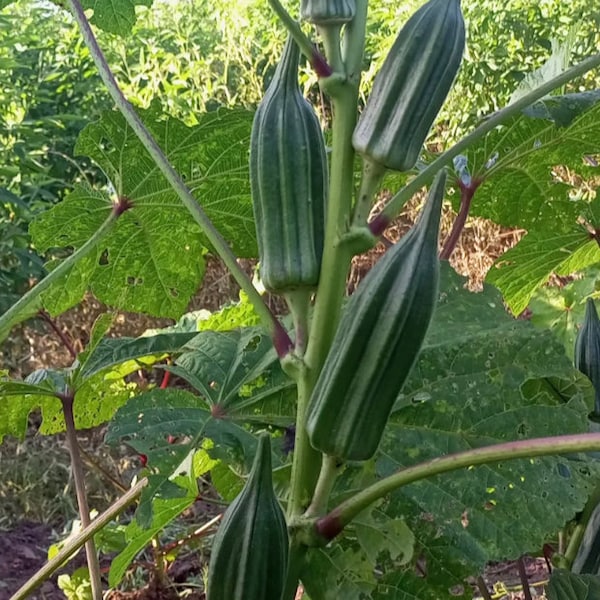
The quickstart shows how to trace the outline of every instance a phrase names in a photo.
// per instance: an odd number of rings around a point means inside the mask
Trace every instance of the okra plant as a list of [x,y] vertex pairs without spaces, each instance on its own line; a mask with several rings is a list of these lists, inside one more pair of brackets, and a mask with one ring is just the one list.
[[[509,178],[532,172],[529,185],[554,186],[551,173],[532,166],[571,164],[573,153],[560,152],[566,138],[580,141],[579,159],[600,154],[598,95],[595,91],[548,97],[550,92],[600,65],[600,55],[593,56],[524,93],[448,150],[435,156],[424,146],[461,65],[468,33],[458,0],[428,0],[404,23],[377,74],[364,106],[359,103],[369,9],[367,0],[304,0],[288,12],[277,0],[269,0],[289,38],[257,112],[219,110],[199,116],[197,125],[188,127],[151,109],[137,112],[123,96],[95,38],[91,24],[118,32],[135,11],[132,2],[66,0],[117,108],[83,130],[76,150],[100,164],[114,192],[77,187],[65,202],[37,219],[32,229],[39,250],[63,245],[77,249],[0,318],[0,336],[42,309],[58,315],[89,289],[111,306],[179,318],[201,276],[203,248],[220,255],[242,289],[241,303],[201,321],[187,316],[169,329],[133,340],[103,339],[111,319],[97,323],[88,346],[69,370],[38,372],[23,382],[0,379],[0,391],[6,398],[0,435],[21,435],[30,409],[42,407],[44,433],[67,430],[84,529],[40,575],[13,597],[21,599],[85,542],[95,599],[103,594],[93,536],[131,500],[140,497],[135,520],[126,527],[127,544],[111,566],[108,585],[118,584],[134,555],[198,497],[197,477],[210,471],[215,488],[230,502],[214,538],[207,580],[207,600],[293,600],[300,584],[312,600],[343,598],[471,598],[476,588],[489,598],[480,575],[486,563],[535,552],[580,511],[569,545],[559,548],[548,593],[553,599],[575,598],[573,590],[598,586],[597,573],[570,572],[600,495],[600,468],[590,451],[600,451],[600,439],[587,415],[593,410],[599,348],[593,342],[576,354],[579,374],[552,333],[515,319],[504,310],[501,296],[489,286],[479,295],[470,294],[447,264],[474,198],[501,193]],[[100,518],[90,523],[74,430],[108,421],[108,443],[128,442],[148,462],[139,483]],[[427,197],[415,225],[380,258],[346,301],[346,282],[352,258],[375,246],[408,199],[428,185]],[[593,201],[575,207],[568,242],[557,245],[550,266],[578,270],[600,259]],[[169,355],[174,361],[163,368],[185,379],[192,389],[134,390],[123,382],[124,375]],[[331,108],[331,128],[324,133],[316,112],[300,91],[298,69],[301,55],[308,61]],[[290,318],[275,315],[240,265],[236,256],[258,256],[261,285],[286,301]],[[439,240],[441,205],[451,190],[460,210],[448,239]],[[374,211],[380,188],[390,183],[401,188]],[[526,302],[549,274],[533,272]],[[109,3],[124,9],[107,15]]]

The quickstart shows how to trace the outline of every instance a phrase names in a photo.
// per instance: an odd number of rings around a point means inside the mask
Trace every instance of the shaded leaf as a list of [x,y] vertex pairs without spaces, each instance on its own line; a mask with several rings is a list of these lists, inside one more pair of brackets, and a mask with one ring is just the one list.
[[586,269],[582,279],[576,280],[562,287],[550,286],[545,286],[537,290],[530,301],[528,307],[531,314],[530,322],[541,328],[550,329],[563,344],[567,356],[572,357],[577,332],[583,321],[585,309],[585,299],[595,293],[599,284],[600,273],[597,268]]
[[552,574],[546,591],[548,600],[597,600],[600,596],[600,577],[592,575],[578,575],[565,570],[555,569]]
[[413,554],[415,541],[412,532],[402,519],[392,519],[379,511],[372,511],[372,514],[361,514],[353,523],[353,528],[359,543],[374,569],[377,565],[379,556],[383,553],[393,562],[401,565],[411,561]]
[[[593,390],[589,382],[574,370],[558,342],[549,332],[536,330],[531,324],[507,317],[496,291],[486,286],[481,294],[472,294],[468,305],[462,298],[469,293],[458,284],[463,280],[446,267],[442,268],[441,301],[416,366],[403,389],[383,439],[377,464],[378,476],[387,476],[398,469],[451,453],[505,441],[589,431],[587,416],[593,402]],[[477,572],[487,561],[513,558],[541,547],[547,535],[553,533],[582,508],[599,469],[582,455],[504,462],[443,475],[413,484],[393,494],[384,510],[391,518],[405,516],[431,568],[427,571],[430,584],[446,589],[463,583],[464,576]],[[472,320],[478,321],[484,315],[487,322],[473,326]],[[452,310],[463,305],[470,309]]]
[[574,119],[600,101],[600,90],[590,90],[584,92],[574,93],[563,95],[551,96],[535,103],[522,111],[529,117],[545,119],[554,121],[558,126],[565,127],[571,124]]
[[310,600],[338,600],[342,598],[350,600],[362,600],[365,596],[370,597],[370,593],[375,587],[375,580],[371,566],[362,551],[350,548],[343,549],[339,544],[323,549],[310,548],[305,567],[301,575],[301,580]]
[[246,420],[254,418],[259,421],[282,425],[291,425],[294,410],[295,386],[291,379],[283,372],[269,337],[264,335],[261,329],[249,327],[232,331],[205,331],[197,335],[186,347],[186,351],[178,357],[171,371],[184,378],[199,391],[209,404],[213,413],[222,417]]
[[145,529],[135,520],[132,520],[125,528],[125,534],[127,541],[127,546],[112,560],[109,575],[109,586],[114,587],[121,581],[128,567],[137,555],[141,551],[172,521],[196,501],[198,491],[195,476],[191,475],[187,477],[180,477],[176,479],[178,489],[182,491],[181,497],[164,499],[158,498],[152,499],[148,498],[142,499],[141,503],[151,503],[152,507],[148,511],[152,516],[152,520]]
[[[203,399],[186,391],[168,388],[154,390],[141,394],[130,401],[118,411],[108,428],[106,438],[107,443],[127,443],[139,453],[147,456],[147,466],[150,471],[149,485],[144,488],[141,498],[163,497],[166,491],[171,497],[176,491],[169,486],[169,480],[185,459],[193,456],[194,451],[203,446],[212,458],[222,460],[227,464],[241,466],[248,471],[252,464],[257,444],[255,435],[237,424],[213,418]],[[279,441],[273,441],[273,464],[278,465],[282,461]],[[145,526],[152,516],[145,511],[137,514],[139,522]],[[204,445],[207,439],[211,440],[210,448]],[[152,506],[147,503],[146,508]]]
[[81,368],[80,377],[85,379],[101,371],[128,361],[139,359],[153,355],[158,356],[180,352],[185,345],[195,337],[198,333],[170,333],[166,332],[155,335],[143,336],[136,338],[107,338],[102,340],[89,355]]

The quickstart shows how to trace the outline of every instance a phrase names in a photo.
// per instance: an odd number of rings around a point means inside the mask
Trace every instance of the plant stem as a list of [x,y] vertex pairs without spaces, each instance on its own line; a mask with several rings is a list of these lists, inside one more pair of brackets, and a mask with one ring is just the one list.
[[350,82],[358,87],[360,81],[366,35],[366,28],[368,8],[368,0],[356,0],[356,10],[355,15],[351,22],[345,26],[341,45],[342,58],[345,66],[345,71]]
[[[84,476],[77,438],[73,412],[74,394],[70,393],[61,398],[63,411],[66,427],[66,437],[69,450],[81,524],[85,528],[89,526],[91,522],[85,484]],[[93,600],[101,600],[103,595],[100,568],[96,548],[92,536],[85,543],[87,562],[91,581]]]
[[334,72],[339,73],[344,73],[345,70],[340,50],[340,39],[341,25],[327,25],[318,27],[318,30],[322,39],[326,57]]
[[403,205],[422,187],[430,183],[437,172],[444,167],[451,164],[454,158],[488,133],[525,108],[546,95],[553,90],[597,67],[600,66],[600,52],[584,60],[543,84],[516,101],[493,114],[468,135],[442,154],[431,163],[392,198],[379,216],[390,222],[398,215]]
[[487,585],[484,580],[482,576],[477,577],[477,586],[482,596],[483,600],[492,600],[492,598],[487,587]]
[[292,345],[286,332],[271,311],[260,294],[239,264],[236,257],[225,240],[214,226],[185,184],[183,180],[171,165],[160,147],[121,91],[87,20],[79,0],[67,0],[68,5],[79,28],[101,77],[117,107],[167,180],[179,197],[184,205],[198,224],[237,282],[248,296],[267,330],[271,336],[279,356],[283,356],[291,350]]
[[50,327],[61,341],[63,345],[67,350],[74,361],[77,357],[77,352],[76,352],[73,344],[73,340],[68,337],[60,328],[57,324],[52,318],[49,313],[42,309],[41,308],[38,312],[39,317]]
[[566,562],[566,568],[571,568],[576,557],[584,537],[585,531],[594,511],[600,502],[600,482],[594,489],[587,502],[572,533],[566,550],[564,554],[564,558]]
[[305,35],[297,21],[293,19],[283,6],[279,0],[269,0],[269,3],[274,11],[297,44],[300,50],[306,57],[319,77],[326,77],[332,74],[332,70],[311,40]]
[[324,455],[322,461],[321,471],[316,485],[311,503],[304,516],[308,518],[318,516],[326,512],[328,499],[335,483],[338,469],[337,459],[334,456]]
[[355,205],[353,219],[353,226],[361,227],[366,224],[373,203],[373,199],[386,170],[383,166],[377,164],[364,157],[361,182]]
[[440,253],[440,260],[449,260],[449,259],[457,245],[465,225],[469,212],[472,200],[479,184],[474,179],[471,185],[467,186],[459,182],[459,186],[461,193],[460,209],[458,214],[453,223],[451,231]]
[[311,446],[304,426],[308,405],[315,383],[331,344],[339,319],[351,254],[345,244],[339,244],[340,235],[347,229],[352,200],[354,152],[350,141],[356,120],[357,86],[345,82],[340,85],[332,99],[333,117],[333,143],[330,174],[330,184],[326,223],[326,230],[321,272],[328,275],[321,277],[317,293],[306,353],[304,357],[305,367],[298,381],[298,398],[294,452],[292,468],[290,498],[287,515],[294,516],[301,514],[308,506],[317,480],[321,454]]
[[28,597],[45,581],[51,577],[53,573],[62,567],[66,561],[74,557],[74,553],[84,545],[94,535],[109,523],[122,511],[140,496],[141,492],[148,482],[147,478],[144,478],[100,515],[87,527],[83,528],[78,534],[67,540],[61,550],[38,571],[20,588],[13,595],[9,600],[23,600]]
[[586,452],[600,449],[600,433],[595,433],[537,438],[492,445],[436,458],[401,470],[364,489],[351,498],[343,502],[324,517],[318,520],[316,526],[318,533],[326,540],[330,540],[337,536],[358,514],[374,503],[388,494],[408,484],[441,474],[468,467],[507,460],[579,452]]
[[117,211],[113,210],[104,222],[96,231],[90,239],[49,273],[14,304],[0,318],[0,341],[4,340],[12,327],[18,323],[36,314],[41,309],[41,294],[48,289],[54,283],[67,273],[72,266],[92,251],[100,240],[107,234],[114,225],[119,215]]
[[520,556],[517,561],[517,565],[520,579],[522,584],[523,590],[524,600],[533,600],[526,571],[525,564],[522,556]]
[[291,292],[287,292],[284,296],[293,320],[295,333],[294,346],[294,352],[297,357],[302,358],[305,352],[309,333],[309,325],[310,291],[301,290]]

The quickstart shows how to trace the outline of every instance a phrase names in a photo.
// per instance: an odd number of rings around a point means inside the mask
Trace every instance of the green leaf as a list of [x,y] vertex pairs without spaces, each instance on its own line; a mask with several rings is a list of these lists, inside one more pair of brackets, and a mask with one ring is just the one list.
[[[30,232],[38,251],[44,253],[56,247],[79,248],[89,239],[108,217],[112,209],[112,203],[106,194],[100,191],[77,185],[64,201],[39,215],[30,225]],[[101,239],[95,249],[81,259],[62,277],[53,283],[49,290],[42,294],[42,302],[44,307],[51,315],[56,316],[79,302],[89,287],[95,271],[102,262],[106,247],[114,232]],[[46,266],[50,271],[58,264],[58,260],[52,260]]]
[[402,519],[391,519],[381,511],[372,511],[372,514],[363,514],[353,521],[353,528],[359,543],[374,569],[377,565],[380,554],[384,553],[395,563],[402,565],[410,561],[413,555],[415,539],[411,531]]
[[[147,465],[150,472],[149,485],[144,488],[141,498],[146,499],[158,495],[162,497],[177,494],[169,480],[186,458],[193,457],[195,450],[202,446],[207,450],[211,458],[222,460],[230,465],[242,466],[249,472],[257,445],[256,437],[245,428],[231,422],[213,418],[202,399],[186,391],[166,388],[153,390],[135,397],[119,410],[110,424],[105,438],[107,443],[126,443],[147,457]],[[279,441],[273,444],[273,464],[278,465],[282,460]],[[137,514],[141,524],[147,524],[152,516],[143,510]],[[208,449],[203,441],[207,439],[213,442]],[[152,508],[147,502],[144,509]]]
[[[136,385],[132,383],[127,383],[120,378],[106,377],[101,373],[86,380],[76,392],[73,407],[75,425],[78,430],[92,428],[109,421],[118,409],[122,406],[133,396],[137,389]],[[43,418],[40,433],[49,435],[65,431],[65,423],[61,403],[51,402],[40,403]]]
[[[523,311],[535,290],[547,281],[551,273],[569,274],[600,261],[600,251],[579,221],[582,216],[592,228],[598,224],[596,203],[583,200],[586,180],[592,178],[596,172],[588,157],[600,154],[600,91],[584,95],[576,94],[547,98],[525,111],[537,118],[520,115],[492,132],[469,149],[466,157],[468,170],[481,184],[476,191],[470,212],[472,216],[484,217],[504,226],[524,228],[529,232],[516,246],[500,257],[488,274],[487,280],[499,287],[513,313],[518,314]],[[575,181],[584,181],[576,186],[567,183],[557,175],[557,165],[579,176]]]
[[150,7],[152,4],[152,0],[81,0],[82,7],[87,10],[92,8],[93,14],[89,20],[93,24],[106,31],[112,33],[125,37],[131,34],[131,30],[136,20],[135,9],[136,5]]
[[[558,234],[570,231],[575,225],[578,215],[586,212],[586,202],[573,202],[568,194],[574,191],[571,186],[557,179],[554,172],[557,165],[561,165],[584,177],[594,175],[594,168],[586,164],[585,157],[600,153],[600,103],[595,103],[591,108],[578,116],[566,127],[559,127],[554,122],[520,115],[490,133],[482,140],[469,148],[467,162],[469,173],[484,181],[477,190],[470,211],[470,215],[486,218],[504,226],[525,228],[529,231],[552,231]],[[581,105],[576,99],[572,101],[567,97],[563,102]]]
[[529,302],[530,320],[535,326],[551,330],[554,334],[563,344],[567,356],[572,358],[577,332],[583,321],[584,317],[586,299],[597,291],[600,284],[600,271],[593,267],[584,271],[583,278],[574,281],[562,287],[550,286],[544,286],[536,291]]
[[[166,332],[155,335],[143,336],[136,338],[107,338],[101,341],[91,352],[81,367],[80,376],[83,380],[110,367],[121,365],[127,361],[132,361],[152,356],[162,356],[180,352],[198,333],[174,333]],[[122,375],[128,374],[121,368],[119,370]]]
[[549,600],[597,600],[600,596],[600,577],[592,575],[578,575],[565,570],[555,569],[552,574],[546,593]]
[[231,331],[203,331],[189,342],[184,353],[180,355],[171,371],[184,378],[200,392],[210,405],[213,414],[223,417],[247,420],[254,418],[259,421],[282,425],[291,425],[294,410],[295,384],[282,370],[270,339],[262,333],[261,328],[248,328]]
[[551,39],[552,54],[539,68],[526,74],[510,97],[509,103],[513,103],[538,87],[564,72],[569,66],[569,59],[572,52],[575,39],[575,28],[570,30],[567,40],[562,45],[558,39]]
[[[238,256],[253,257],[257,256],[253,212],[250,194],[248,151],[253,114],[243,109],[224,109],[202,114],[197,125],[189,127],[176,119],[165,116],[155,103],[151,109],[138,111],[141,118],[165,152],[171,164],[183,177],[186,184],[221,233],[230,243]],[[101,120],[89,125],[80,133],[75,149],[76,153],[87,155],[98,163],[114,186],[117,195],[129,198],[137,208],[138,218],[142,224],[146,217],[154,223],[154,228],[143,228],[167,246],[171,244],[170,257],[177,256],[177,262],[185,257],[177,252],[177,247],[199,233],[199,228],[120,113],[113,111],[103,112]],[[176,239],[177,234],[183,234],[182,242]],[[206,238],[201,236],[204,243],[208,245]]]
[[574,228],[570,232],[560,233],[549,230],[529,233],[513,248],[504,253],[488,273],[486,280],[499,288],[512,312],[517,316],[525,309],[537,288],[546,283],[553,272],[560,274],[569,274],[583,269],[600,261],[600,248],[596,242],[591,239],[583,228]]
[[112,561],[109,573],[109,586],[114,587],[121,581],[128,567],[138,553],[142,551],[161,530],[195,502],[198,492],[195,475],[192,473],[186,477],[176,477],[177,487],[184,492],[180,497],[145,499],[141,502],[152,503],[152,508],[148,511],[152,516],[152,520],[147,528],[143,528],[136,520],[132,520],[125,529],[125,534],[128,544]]
[[[104,112],[100,121],[89,125],[81,132],[76,147],[77,152],[89,156],[104,170],[118,196],[127,198],[133,206],[120,216],[115,226],[98,244],[95,250],[75,265],[65,277],[43,296],[44,306],[53,316],[78,302],[88,288],[100,300],[111,306],[161,316],[179,318],[204,275],[204,254],[208,241],[119,112]],[[167,154],[171,163],[182,175],[213,221],[239,256],[256,256],[256,244],[249,185],[247,149],[252,118],[249,112],[241,110],[223,110],[203,115],[199,125],[188,127],[173,118],[166,118],[154,108],[139,113]],[[30,228],[38,251],[44,252],[56,246],[79,248],[98,228],[112,210],[112,201],[105,193],[78,187],[61,203],[37,217]]]
[[[507,317],[496,291],[486,286],[481,294],[471,294],[468,310],[452,310],[464,305],[462,280],[447,267],[442,269],[441,310],[437,311],[417,365],[403,389],[380,447],[376,470],[380,478],[405,467],[451,453],[505,441],[589,431],[587,416],[594,399],[590,383],[575,371],[558,341],[548,332],[535,329],[531,324]],[[477,572],[487,561],[508,559],[539,548],[546,539],[583,507],[599,470],[582,455],[504,462],[451,473],[412,484],[393,494],[384,510],[392,518],[405,517],[419,543],[430,540],[422,549],[428,564],[437,564],[428,571],[432,583],[446,589],[462,583],[465,575]],[[481,319],[480,310],[487,322],[479,328],[470,323]]]
[[362,600],[365,596],[370,597],[370,593],[375,587],[375,580],[371,566],[361,550],[350,548],[343,549],[339,543],[331,547],[323,549],[309,549],[306,565],[301,575],[301,580],[310,600]]
[[573,93],[565,95],[551,96],[535,103],[522,111],[528,116],[535,118],[545,119],[554,121],[559,127],[566,127],[570,125],[574,119],[600,101],[600,90],[590,90],[585,92]]
[[444,600],[457,597],[453,595],[450,596],[447,591],[431,586],[427,579],[407,571],[395,571],[397,572],[386,573],[378,583],[377,588],[371,596],[372,600]]

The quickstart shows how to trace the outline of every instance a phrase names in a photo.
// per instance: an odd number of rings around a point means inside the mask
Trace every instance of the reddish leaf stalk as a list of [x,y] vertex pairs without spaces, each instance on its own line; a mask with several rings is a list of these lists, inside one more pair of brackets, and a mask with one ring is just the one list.
[[459,212],[454,222],[450,233],[440,253],[440,260],[448,260],[453,252],[459,240],[465,225],[469,212],[472,200],[476,190],[482,182],[482,180],[474,178],[469,185],[465,185],[462,181],[458,180],[458,185],[461,192],[461,199]]
[[[171,372],[167,370],[165,370],[162,380],[160,384],[160,389],[165,389],[168,387],[170,380],[171,376]],[[167,359],[167,364],[172,364],[172,363],[171,359]]]
[[47,311],[40,309],[38,312],[39,317],[50,327],[59,338],[64,346],[67,350],[74,361],[77,357],[77,353],[74,347],[73,340],[62,331],[58,326],[56,322],[52,318]]
[[315,524],[316,532],[324,541],[330,541],[340,533],[356,516],[375,502],[406,485],[438,475],[465,468],[508,460],[569,453],[574,452],[589,452],[600,448],[600,433],[586,433],[538,438],[501,443],[438,457],[422,463],[405,468],[371,485],[340,504]]

